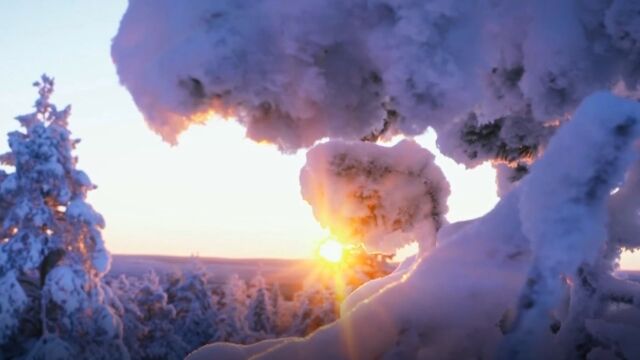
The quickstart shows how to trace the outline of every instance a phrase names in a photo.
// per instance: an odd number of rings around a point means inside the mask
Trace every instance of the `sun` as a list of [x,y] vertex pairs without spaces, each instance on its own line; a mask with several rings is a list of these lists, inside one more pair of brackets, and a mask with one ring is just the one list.
[[344,252],[344,245],[336,240],[330,239],[323,242],[318,249],[318,255],[323,259],[329,262],[334,263],[338,263],[342,260]]

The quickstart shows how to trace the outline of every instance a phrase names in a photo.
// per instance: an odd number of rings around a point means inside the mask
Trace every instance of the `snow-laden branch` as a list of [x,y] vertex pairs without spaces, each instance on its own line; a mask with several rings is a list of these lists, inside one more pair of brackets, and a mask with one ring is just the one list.
[[317,145],[307,153],[307,162],[301,171],[300,179],[303,198],[312,206],[315,217],[322,225],[330,229],[334,236],[344,241],[364,244],[369,250],[391,252],[411,242],[419,241],[424,252],[434,246],[436,233],[446,222],[444,217],[448,209],[446,203],[449,192],[449,185],[442,172],[434,162],[435,158],[431,153],[414,142],[406,140],[392,147],[385,147],[369,143],[333,141]]
[[151,128],[172,143],[191,124],[203,121],[213,113],[234,116],[247,127],[247,135],[252,139],[271,142],[287,152],[308,146],[325,137],[351,140],[376,138],[399,132],[410,135],[422,133],[429,125],[437,130],[444,153],[471,165],[487,159],[508,159],[513,162],[537,156],[555,127],[569,115],[584,97],[604,87],[635,91],[640,73],[636,65],[640,56],[640,19],[635,15],[640,9],[640,3],[633,0],[558,1],[548,0],[501,1],[485,0],[394,1],[374,0],[294,0],[272,1],[224,0],[219,1],[135,0],[130,2],[111,49],[121,82],[127,87]]
[[550,331],[557,319],[553,318],[553,312],[561,303],[568,281],[579,282],[573,286],[580,287],[579,270],[584,271],[585,267],[596,266],[606,251],[608,210],[607,202],[613,189],[619,186],[635,155],[632,144],[639,136],[640,107],[637,103],[618,98],[608,93],[597,93],[587,98],[577,110],[572,121],[561,128],[551,142],[544,155],[533,165],[531,174],[521,184],[520,214],[524,233],[529,238],[534,256],[532,266],[518,308],[518,316],[508,340],[509,344],[504,356],[509,359],[524,358],[536,359],[549,350],[543,344],[552,340],[554,331]]

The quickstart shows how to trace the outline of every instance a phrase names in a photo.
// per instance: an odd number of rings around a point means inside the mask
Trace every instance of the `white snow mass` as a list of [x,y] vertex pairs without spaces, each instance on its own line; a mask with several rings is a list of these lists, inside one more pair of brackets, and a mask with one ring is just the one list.
[[429,250],[435,243],[435,233],[445,222],[449,185],[442,172],[434,162],[435,157],[428,151],[412,141],[405,140],[390,148],[370,143],[333,141],[317,145],[307,153],[307,163],[301,171],[300,179],[303,198],[311,204],[316,218],[320,224],[330,229],[333,235],[339,239],[363,244],[370,250],[391,252],[411,242],[419,241],[423,250]]
[[[111,50],[121,82],[129,90],[150,127],[171,143],[188,127],[216,114],[235,118],[247,128],[248,138],[273,143],[286,153],[311,147],[301,177],[303,197],[310,203],[319,222],[337,235],[378,250],[391,250],[416,239],[427,249],[389,276],[364,285],[343,302],[340,320],[306,337],[273,341],[245,347],[216,343],[193,353],[190,358],[323,359],[451,359],[484,358],[523,359],[554,358],[625,359],[640,358],[640,351],[633,341],[640,336],[640,285],[614,277],[620,251],[638,248],[638,174],[637,143],[640,106],[637,101],[640,70],[640,2],[633,0],[554,1],[550,0],[353,0],[205,1],[131,0]],[[401,135],[407,137],[423,133],[429,127],[436,129],[440,151],[469,167],[491,160],[498,169],[501,201],[487,216],[465,223],[448,225],[441,221],[449,189],[431,154],[407,140],[392,148],[366,143]]]

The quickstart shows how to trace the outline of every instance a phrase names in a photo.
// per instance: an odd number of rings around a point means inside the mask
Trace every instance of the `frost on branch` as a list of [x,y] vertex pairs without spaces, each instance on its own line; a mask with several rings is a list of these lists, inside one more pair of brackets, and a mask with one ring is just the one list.
[[377,251],[392,252],[406,244],[417,241],[425,251],[434,246],[436,231],[446,223],[445,216],[448,209],[446,201],[449,194],[449,185],[430,152],[412,141],[406,140],[392,147],[385,147],[369,143],[332,141],[317,145],[307,153],[307,162],[301,173],[300,178],[303,198],[312,206],[316,219],[336,237],[344,241],[364,244],[366,248]]

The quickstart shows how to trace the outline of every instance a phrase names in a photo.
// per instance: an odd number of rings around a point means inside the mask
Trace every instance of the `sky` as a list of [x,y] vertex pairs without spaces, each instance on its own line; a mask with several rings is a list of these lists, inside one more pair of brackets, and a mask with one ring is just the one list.
[[[318,243],[329,235],[314,220],[310,206],[302,200],[298,181],[299,171],[305,160],[303,150],[294,155],[282,155],[273,146],[254,143],[244,138],[244,129],[236,123],[214,120],[188,131],[181,136],[178,146],[171,147],[148,129],[125,88],[120,85],[110,55],[110,44],[127,5],[125,0],[95,1],[67,0],[63,1],[25,0],[0,2],[0,135],[18,129],[16,115],[31,112],[36,93],[31,84],[44,72],[56,78],[56,91],[53,100],[59,107],[72,103],[71,132],[83,140],[76,152],[79,157],[79,167],[87,172],[98,188],[90,194],[89,201],[107,220],[104,236],[109,249],[117,254],[191,255],[244,258],[304,258],[312,255]],[[477,217],[491,209],[497,200],[492,169],[487,164],[470,172],[439,155],[437,163],[442,167],[452,186],[448,219],[454,221]],[[436,147],[433,133],[416,139],[433,151]],[[640,267],[640,256],[626,261],[627,267]],[[6,141],[0,141],[0,151],[7,151]]]

